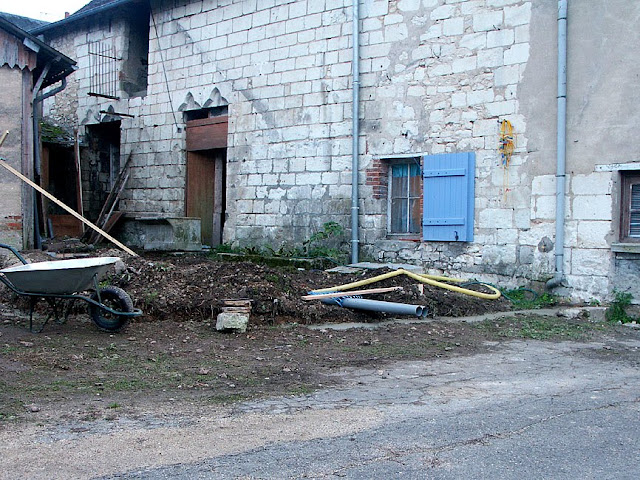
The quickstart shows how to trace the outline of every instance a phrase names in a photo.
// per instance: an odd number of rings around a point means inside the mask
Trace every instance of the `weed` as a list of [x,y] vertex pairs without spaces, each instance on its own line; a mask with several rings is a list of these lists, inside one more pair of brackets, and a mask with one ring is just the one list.
[[159,296],[159,292],[155,291],[150,291],[145,293],[143,297],[142,302],[145,308],[150,308],[155,302]]
[[121,405],[116,402],[112,402],[114,403],[109,404],[107,408],[112,409],[117,409],[121,407]]
[[606,310],[605,317],[608,321],[615,323],[628,323],[637,320],[628,315],[626,311],[627,307],[630,305],[633,298],[632,294],[625,292],[614,291],[614,300]]
[[514,318],[499,320],[488,320],[475,325],[478,328],[499,337],[542,340],[555,339],[578,339],[583,337],[591,331],[601,328],[594,324],[583,322],[572,322],[552,317],[546,317],[535,315],[519,318]]
[[519,309],[532,309],[550,307],[558,304],[558,297],[552,294],[546,292],[540,295],[532,290],[520,287],[512,290],[502,290],[502,295],[506,298],[511,301],[514,306]]

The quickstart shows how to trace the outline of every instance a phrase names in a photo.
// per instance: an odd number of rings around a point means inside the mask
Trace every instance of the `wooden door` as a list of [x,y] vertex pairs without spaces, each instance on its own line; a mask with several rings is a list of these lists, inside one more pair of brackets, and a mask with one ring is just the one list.
[[202,236],[201,240],[203,245],[216,246],[222,242],[222,236],[225,213],[226,195],[226,154],[228,122],[227,116],[188,121],[186,133],[187,153],[186,213],[190,217],[197,217],[201,219]]
[[187,163],[186,216],[201,218],[201,240],[203,245],[216,246],[221,243],[225,209],[225,173],[226,153],[224,149],[202,151],[187,152]]

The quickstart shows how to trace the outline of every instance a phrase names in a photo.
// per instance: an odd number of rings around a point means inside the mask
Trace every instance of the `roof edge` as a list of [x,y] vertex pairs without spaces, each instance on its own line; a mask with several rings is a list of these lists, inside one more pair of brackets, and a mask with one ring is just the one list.
[[112,3],[92,9],[77,12],[64,19],[42,26],[29,30],[29,33],[33,35],[38,35],[55,29],[59,27],[63,27],[80,20],[91,17],[98,14],[103,13],[124,5],[134,3],[141,0],[116,0]]

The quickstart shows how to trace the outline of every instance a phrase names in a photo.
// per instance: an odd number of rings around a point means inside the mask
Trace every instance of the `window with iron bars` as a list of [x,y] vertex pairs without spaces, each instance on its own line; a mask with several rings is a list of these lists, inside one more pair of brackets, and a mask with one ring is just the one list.
[[103,41],[97,41],[93,42],[89,42],[89,64],[90,86],[89,95],[102,97],[112,99],[118,99],[118,77],[117,58],[115,54],[115,48],[111,42]]

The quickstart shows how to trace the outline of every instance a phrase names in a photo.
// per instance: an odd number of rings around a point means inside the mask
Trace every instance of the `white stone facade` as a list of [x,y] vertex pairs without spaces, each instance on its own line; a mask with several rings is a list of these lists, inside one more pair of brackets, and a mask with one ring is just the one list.
[[[361,30],[360,233],[363,256],[374,260],[417,263],[430,271],[481,278],[512,286],[547,280],[554,275],[555,200],[556,2],[549,0],[361,0]],[[126,211],[184,215],[185,206],[185,111],[212,106],[228,106],[229,122],[225,240],[241,245],[300,243],[330,219],[348,228],[351,205],[352,0],[210,0],[153,2],[149,33],[149,72],[146,96],[109,100],[87,95],[87,41],[112,38],[119,57],[126,57],[126,23],[115,13],[78,28],[51,39],[52,45],[78,61],[79,69],[69,91],[78,105],[61,95],[47,105],[58,115],[67,111],[80,126],[99,123],[107,110],[122,114],[121,156],[133,153],[132,181],[123,198]],[[615,114],[591,108],[606,105],[615,86],[627,77],[614,58],[624,54],[637,61],[637,48],[625,49],[628,39],[613,20],[640,14],[640,6],[620,0],[574,1],[570,2],[569,106],[565,270],[573,298],[603,298],[614,288],[615,257],[610,248],[618,236],[619,194],[618,171],[595,171],[596,164],[640,161],[637,135],[631,135],[639,123],[637,93],[612,99],[628,116],[623,126],[617,125],[613,140],[599,126]],[[366,170],[381,159],[453,152],[476,153],[474,242],[403,242],[387,235],[387,202],[366,185]],[[516,149],[505,170],[498,149],[499,124],[509,119],[516,134]],[[593,57],[601,47],[583,32],[589,28],[620,42],[608,55]],[[596,57],[610,73],[586,72]],[[619,145],[614,159],[603,145],[612,141]]]

